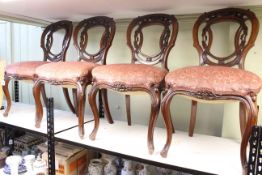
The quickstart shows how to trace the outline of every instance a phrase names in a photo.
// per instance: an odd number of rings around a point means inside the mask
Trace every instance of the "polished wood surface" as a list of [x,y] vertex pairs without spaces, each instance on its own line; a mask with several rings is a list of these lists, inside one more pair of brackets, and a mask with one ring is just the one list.
[[[92,64],[101,61],[104,65],[106,62],[106,58],[109,47],[110,49],[115,32],[115,23],[113,19],[105,16],[98,16],[96,17],[89,18],[82,21],[76,26],[73,36],[74,44],[78,51],[79,55],[79,61],[91,62],[89,63]],[[75,112],[78,118],[79,131],[79,135],[82,139],[84,136],[84,119],[83,121],[85,105],[86,97],[86,87],[92,82],[92,78],[89,73],[87,76],[81,76],[80,74],[76,80],[68,80],[66,76],[64,80],[56,80],[55,77],[46,78],[36,75],[37,77],[33,89],[35,99],[36,107],[36,127],[39,127],[43,117],[43,109],[40,97],[39,91],[40,87],[47,83],[54,85],[64,86],[65,85],[70,85],[74,87],[73,92],[73,96],[74,106],[69,97],[68,90],[64,88],[64,94],[68,97],[67,102],[72,108],[71,110]],[[100,48],[98,52],[94,54],[87,53],[86,51],[88,34],[88,30],[91,28],[100,27],[100,26],[105,28],[100,41]],[[106,92],[103,92],[104,95],[103,100],[105,105],[107,105],[107,101]],[[110,122],[110,115],[109,120]]]
[[[258,21],[254,13],[248,10],[233,8],[226,8],[205,13],[201,15],[194,24],[193,33],[194,46],[199,53],[200,65],[211,65],[232,67],[237,65],[240,69],[244,69],[244,63],[247,53],[254,44],[258,33],[259,27]],[[240,123],[242,135],[242,139],[240,151],[240,157],[243,169],[243,174],[246,174],[246,169],[247,163],[246,152],[248,141],[251,131],[252,126],[256,125],[258,109],[256,103],[256,98],[257,94],[253,93],[244,96],[233,94],[214,94],[206,90],[199,92],[194,92],[186,90],[174,90],[166,83],[166,94],[161,103],[163,115],[165,119],[167,128],[167,138],[166,143],[161,153],[164,156],[166,156],[171,142],[172,134],[172,128],[170,110],[170,103],[174,95],[180,95],[193,97],[195,99],[205,100],[210,102],[219,100],[223,101],[228,100],[235,100],[240,102]],[[238,28],[235,35],[234,44],[235,51],[227,57],[219,57],[210,52],[213,40],[213,33],[212,29],[213,25],[222,22],[232,22],[238,24]],[[189,135],[192,136],[194,129],[196,117],[197,105],[197,101],[192,101],[191,118],[189,130]],[[247,34],[250,29],[250,35]],[[201,41],[199,40],[199,36],[201,36]],[[250,25],[246,25],[249,21]],[[203,28],[199,27],[203,25]]]
[[[130,48],[132,55],[131,59],[132,64],[130,65],[137,63],[141,64],[152,65],[161,64],[162,70],[168,70],[167,65],[167,61],[168,55],[171,49],[174,45],[176,40],[178,29],[178,24],[176,19],[174,15],[160,14],[152,14],[138,17],[132,20],[128,27],[127,32],[127,44]],[[144,84],[132,86],[122,82],[101,81],[94,78],[93,81],[93,85],[89,93],[89,102],[94,115],[95,122],[93,131],[90,135],[90,139],[94,140],[96,136],[99,126],[99,118],[98,111],[95,99],[96,99],[97,91],[101,89],[109,89],[120,92],[139,91],[145,92],[149,94],[151,98],[151,109],[149,121],[147,140],[148,144],[148,150],[151,155],[154,150],[154,145],[153,136],[155,123],[159,112],[160,104],[160,97],[161,91],[163,87],[163,81],[158,84],[152,84],[148,86]],[[141,52],[141,50],[143,43],[143,29],[153,25],[158,25],[163,27],[159,41],[160,52],[152,56],[147,55]],[[130,116],[130,106],[127,107],[128,116]],[[131,98],[126,97],[127,106]],[[120,72],[121,76],[125,76],[125,74]],[[130,124],[131,124],[131,119],[129,120]]]
[[[44,54],[43,61],[56,61],[54,62],[60,61],[64,61],[66,56],[66,52],[69,46],[69,45],[71,38],[73,27],[72,22],[70,21],[63,20],[49,25],[45,28],[41,36],[41,41],[40,41],[42,50],[43,49]],[[4,79],[5,81],[5,85],[3,86],[3,90],[6,97],[7,102],[7,106],[5,111],[4,116],[8,116],[11,106],[11,98],[9,92],[8,87],[10,80],[10,79],[21,80],[29,80],[34,81],[34,74],[33,74],[29,76],[25,76],[20,74],[11,74],[5,71],[5,75]],[[65,30],[62,46],[62,50],[59,53],[55,54],[51,52],[51,50],[53,43],[53,37],[54,33],[61,29]],[[41,91],[43,98],[43,99],[46,104],[46,96],[44,87],[45,86],[41,87]],[[30,68],[24,67],[24,69],[28,69]]]

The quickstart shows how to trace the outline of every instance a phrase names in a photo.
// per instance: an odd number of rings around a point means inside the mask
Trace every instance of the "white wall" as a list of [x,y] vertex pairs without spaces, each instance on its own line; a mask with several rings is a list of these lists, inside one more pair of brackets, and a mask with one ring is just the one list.
[[[42,51],[40,47],[40,39],[42,28],[27,25],[8,23],[0,23],[0,57],[6,59],[8,63],[29,60],[42,60]],[[219,136],[238,138],[240,133],[239,129],[238,114],[238,105],[232,104],[218,104],[214,105],[210,104],[199,104],[197,114],[197,120],[195,132]],[[171,51],[168,62],[169,68],[171,71],[178,68],[193,65],[198,65],[198,55],[195,49],[192,45],[192,27],[196,17],[179,18],[179,32],[175,47]],[[131,54],[126,44],[126,30],[129,21],[120,21],[117,23],[116,34],[112,46],[109,51],[107,61],[108,64],[119,63],[129,63]],[[171,111],[174,124],[176,129],[183,130],[187,130],[189,122],[191,104],[190,100],[185,99],[181,97],[175,97],[171,105]],[[142,95],[131,96],[131,101],[132,121],[135,123],[141,123],[146,124],[149,118],[150,102],[150,97],[146,94]],[[230,48],[227,44],[230,37],[230,27],[227,23],[219,26],[214,40],[216,43],[215,47],[217,55],[226,55]],[[114,119],[122,120],[126,120],[125,110],[124,95],[110,91],[109,94],[109,103],[111,112]],[[259,50],[262,36],[260,31],[256,46],[252,50],[247,57],[246,68],[262,76],[262,69],[261,58],[262,54]],[[47,90],[47,95],[55,98],[55,107],[62,109],[69,110],[65,102],[61,88],[52,86],[51,89],[48,85]],[[32,96],[32,85],[22,84],[21,93],[21,101],[27,103],[34,103]],[[77,60],[77,53],[71,42],[67,56],[67,60]],[[153,30],[147,34],[150,41],[155,38],[155,31]],[[90,39],[91,46],[90,50],[98,48],[92,42],[95,39]],[[161,114],[158,121],[158,126],[163,126],[161,116]],[[86,108],[86,112],[91,114],[88,102]],[[150,52],[150,47],[146,47],[145,50]],[[258,104],[262,104],[261,99]]]

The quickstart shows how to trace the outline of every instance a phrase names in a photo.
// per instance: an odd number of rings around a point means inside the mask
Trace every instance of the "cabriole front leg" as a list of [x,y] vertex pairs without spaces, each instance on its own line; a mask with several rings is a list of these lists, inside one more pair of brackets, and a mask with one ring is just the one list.
[[159,90],[151,90],[149,94],[150,96],[151,94],[151,111],[149,120],[148,133],[148,148],[149,154],[152,154],[154,151],[154,129],[157,118],[159,113],[160,103],[160,95]]
[[245,108],[247,113],[247,121],[241,143],[240,154],[241,162],[243,171],[243,175],[246,175],[247,173],[248,162],[247,161],[247,154],[246,154],[248,142],[252,131],[252,127],[256,125],[257,121],[257,110],[256,100],[256,96],[246,96],[244,99]]
[[85,133],[84,132],[84,111],[85,107],[84,109],[85,103],[85,95],[86,85],[81,85],[80,82],[77,86],[77,98],[78,102],[77,109],[78,120],[79,130],[79,135],[82,140],[83,138]]
[[168,92],[164,97],[162,100],[161,105],[162,114],[166,128],[166,142],[160,154],[161,154],[162,157],[167,157],[168,151],[172,140],[173,126],[173,125],[170,113],[170,104],[173,96],[173,92],[172,91],[168,91]]
[[93,85],[93,86],[90,91],[88,95],[89,103],[94,116],[94,127],[90,135],[89,134],[89,138],[92,140],[95,140],[99,125],[99,120],[100,122],[98,109],[96,103],[96,95],[98,91],[98,87],[95,86],[97,85]]
[[[174,125],[171,117],[172,132],[173,133],[175,133],[175,130]],[[167,92],[165,89],[162,93],[162,99],[166,96]],[[161,106],[162,106],[162,105],[161,104]]]
[[5,77],[5,85],[3,86],[2,87],[5,97],[6,97],[7,105],[5,112],[4,111],[3,116],[7,117],[9,113],[11,106],[11,99],[10,94],[8,88],[8,84],[9,86],[10,79],[9,77]]
[[39,128],[43,117],[43,109],[40,97],[40,95],[42,83],[41,81],[36,81],[33,88],[33,94],[35,102],[36,113],[35,114],[35,127]]

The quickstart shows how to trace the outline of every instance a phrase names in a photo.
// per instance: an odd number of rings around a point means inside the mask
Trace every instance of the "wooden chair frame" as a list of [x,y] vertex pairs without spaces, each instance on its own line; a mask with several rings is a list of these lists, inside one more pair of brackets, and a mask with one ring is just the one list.
[[[167,60],[169,53],[171,49],[174,45],[176,40],[178,29],[178,24],[176,19],[174,15],[158,14],[152,14],[139,17],[132,20],[128,27],[127,32],[127,44],[130,48],[132,53],[132,64],[138,63],[142,64],[153,65],[160,63],[163,69],[167,71]],[[159,112],[160,102],[160,97],[161,91],[163,87],[163,82],[159,84],[153,84],[149,86],[144,85],[138,86],[130,86],[124,83],[120,82],[115,82],[111,83],[107,82],[98,82],[94,77],[93,81],[93,85],[90,91],[88,96],[90,105],[94,116],[94,129],[90,135],[90,139],[93,140],[95,139],[98,129],[99,125],[99,116],[97,107],[96,102],[96,95],[99,90],[103,90],[110,89],[116,91],[122,92],[141,91],[148,93],[151,97],[151,110],[149,122],[148,133],[148,147],[150,155],[154,151],[153,136],[153,131],[156,120]],[[141,52],[141,48],[143,43],[143,36],[142,29],[151,25],[159,25],[164,27],[160,39],[159,43],[161,51],[157,54],[153,56],[149,56]],[[131,38],[132,32],[134,32],[134,39],[133,44]]]
[[[244,69],[244,64],[245,58],[249,50],[253,46],[257,36],[259,27],[258,21],[254,13],[248,10],[233,8],[228,8],[226,9],[221,9],[202,14],[197,20],[194,25],[193,32],[194,45],[199,53],[200,65],[206,65],[229,66],[227,67],[237,66],[242,69]],[[239,101],[241,105],[241,110],[245,112],[240,115],[241,131],[243,134],[240,151],[240,156],[244,174],[246,174],[247,163],[246,150],[252,127],[257,124],[257,116],[258,110],[256,102],[257,97],[255,93],[251,93],[245,96],[230,94],[215,94],[209,91],[205,90],[197,92],[176,89],[172,89],[171,85],[166,84],[166,93],[161,103],[162,111],[167,129],[167,138],[166,143],[161,153],[162,156],[166,157],[172,138],[172,124],[170,112],[170,104],[173,96],[178,95],[187,96],[193,98],[190,125],[190,131],[189,135],[192,135],[194,129],[197,103],[196,100],[217,101],[221,101],[230,100]],[[239,27],[235,36],[235,40],[234,42],[236,50],[229,57],[218,57],[213,55],[210,50],[213,39],[212,31],[210,26],[217,23],[226,21],[238,23]],[[202,31],[202,41],[200,42],[198,38],[199,28],[202,23],[206,23]],[[245,21],[250,21],[252,29],[250,33],[249,39],[247,42],[246,40],[248,33],[248,28]],[[246,116],[242,114],[246,112]]]

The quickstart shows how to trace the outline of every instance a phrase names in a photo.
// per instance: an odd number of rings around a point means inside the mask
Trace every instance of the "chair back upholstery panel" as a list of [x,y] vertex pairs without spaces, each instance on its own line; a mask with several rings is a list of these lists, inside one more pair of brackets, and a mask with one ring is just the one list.
[[[59,61],[65,61],[66,53],[69,46],[72,34],[73,29],[73,25],[71,21],[63,20],[64,21],[59,21],[55,23],[53,23],[47,26],[44,30],[41,37],[41,48],[43,49],[44,55],[44,61],[58,62]],[[60,52],[56,54],[52,53],[51,50],[53,43],[53,37],[54,33],[61,29],[65,30],[65,34],[64,35],[62,44],[62,48]]]
[[[259,23],[254,13],[248,10],[241,9],[235,8],[227,8],[225,9],[221,9],[205,13],[200,16],[195,23],[193,29],[193,34],[194,46],[197,50],[199,54],[200,65],[210,65],[227,66],[231,67],[233,66],[237,66],[242,69],[244,69],[244,64],[245,58],[248,52],[253,46],[257,36],[259,28]],[[238,24],[238,28],[237,29],[234,38],[234,49],[233,53],[228,56],[224,57],[220,57],[216,56],[210,51],[212,44],[213,40],[213,36],[212,25],[222,22],[232,22]],[[200,25],[203,25],[202,34],[200,30]],[[199,32],[202,35],[199,38]],[[250,24],[249,26],[248,21]]]
[[[105,65],[106,63],[106,59],[107,53],[112,43],[115,33],[116,28],[115,23],[113,19],[105,16],[97,16],[95,17],[89,18],[82,21],[77,25],[74,31],[73,38],[74,41],[74,45],[78,51],[79,58],[80,62],[82,60],[96,63],[101,61],[101,64]],[[99,51],[93,54],[86,52],[86,48],[88,44],[88,30],[95,27],[102,27],[105,29],[100,40],[100,47]]]
[[[127,32],[127,44],[131,50],[132,54],[132,58],[131,62],[133,63],[137,63],[151,65],[155,65],[159,63],[161,63],[162,68],[168,70],[167,63],[167,59],[170,51],[173,46],[174,46],[176,39],[178,31],[178,24],[177,20],[174,15],[160,14],[152,14],[148,15],[142,16],[136,18],[132,20],[128,27]],[[142,52],[141,50],[143,43],[143,29],[146,27],[151,26],[153,25],[158,25],[163,26],[163,30],[159,39],[160,52],[152,56],[150,56]]]

